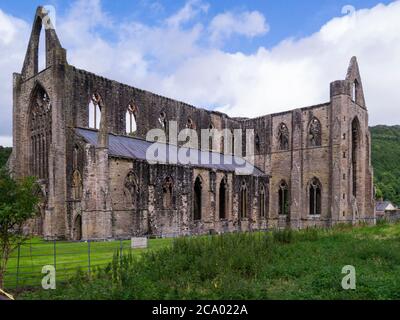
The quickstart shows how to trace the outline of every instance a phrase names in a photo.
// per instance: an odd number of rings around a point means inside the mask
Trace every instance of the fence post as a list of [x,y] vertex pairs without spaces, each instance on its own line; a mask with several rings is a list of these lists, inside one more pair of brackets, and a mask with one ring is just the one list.
[[91,272],[91,243],[89,239],[88,242],[88,272],[90,278]]
[[56,271],[56,261],[57,263],[56,254],[56,240],[54,240],[53,243],[53,254],[54,268]]
[[120,240],[120,263],[122,263],[123,248],[123,243],[121,238]]
[[19,280],[20,264],[20,244],[18,244],[18,251],[17,264],[17,268],[16,283],[16,289],[18,289],[19,285]]

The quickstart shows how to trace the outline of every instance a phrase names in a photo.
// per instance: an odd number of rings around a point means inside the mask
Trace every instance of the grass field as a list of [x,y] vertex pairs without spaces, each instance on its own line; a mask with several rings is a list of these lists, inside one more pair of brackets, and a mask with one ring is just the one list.
[[[40,287],[43,276],[41,272],[44,265],[56,265],[57,277],[59,281],[65,280],[76,274],[78,268],[84,271],[89,271],[89,264],[91,270],[105,266],[111,262],[116,251],[121,250],[125,253],[130,252],[135,255],[140,255],[144,250],[139,249],[131,250],[131,241],[90,242],[90,248],[88,242],[52,242],[48,242],[35,238],[21,246],[20,253],[16,250],[9,261],[5,281],[5,289],[14,289],[17,287]],[[157,249],[165,246],[171,243],[172,239],[155,239],[149,241],[149,250]]]
[[[118,257],[105,269],[97,272],[89,279],[86,274],[78,274],[66,284],[58,286],[57,290],[51,291],[38,290],[20,295],[19,299],[225,299],[351,299],[400,299],[400,225],[381,224],[374,227],[366,227],[352,228],[348,226],[339,226],[330,230],[311,229],[298,232],[284,231],[265,233],[239,234],[231,234],[220,236],[178,239],[172,245],[160,246],[159,250],[145,252],[141,256],[125,254],[123,258]],[[341,285],[343,277],[342,268],[349,264],[356,268],[356,290],[344,290]]]

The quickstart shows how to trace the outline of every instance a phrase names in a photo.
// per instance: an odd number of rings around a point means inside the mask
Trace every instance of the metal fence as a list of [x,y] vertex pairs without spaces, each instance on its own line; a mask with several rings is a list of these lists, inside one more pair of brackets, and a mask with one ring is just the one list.
[[56,273],[56,281],[58,282],[67,280],[77,273],[78,269],[89,274],[98,268],[105,267],[112,261],[114,256],[118,251],[123,253],[130,252],[134,252],[138,254],[144,250],[131,250],[131,241],[122,241],[95,242],[91,241],[83,242],[59,242],[55,241],[49,242],[28,242],[18,247],[10,258],[4,282],[5,289],[15,289],[41,286],[42,279],[46,274],[42,273],[43,266],[54,266]]
[[381,216],[380,216],[376,219],[379,221],[386,221],[390,223],[396,223],[400,221],[400,210],[395,210],[393,211],[389,211],[385,212],[385,215]]

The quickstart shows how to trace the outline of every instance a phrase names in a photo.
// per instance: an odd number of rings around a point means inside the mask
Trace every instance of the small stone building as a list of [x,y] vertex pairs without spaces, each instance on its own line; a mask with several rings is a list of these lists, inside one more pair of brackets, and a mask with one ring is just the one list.
[[[22,72],[14,75],[13,133],[14,145],[10,166],[16,176],[36,175],[41,185],[42,202],[39,216],[28,225],[30,229],[48,239],[94,239],[127,238],[133,235],[148,235],[165,236],[254,230],[277,227],[303,228],[310,226],[328,227],[338,223],[375,222],[368,113],[365,102],[362,83],[356,58],[352,59],[345,79],[330,83],[330,101],[322,104],[265,116],[254,119],[234,118],[218,112],[201,109],[107,79],[69,65],[66,51],[62,46],[44,11],[38,7]],[[149,130],[156,129],[167,132],[174,121],[178,130],[189,129],[201,135],[201,129],[233,131],[254,129],[254,138],[251,142],[254,153],[245,154],[249,147],[242,138],[240,154],[228,149],[227,136],[222,136],[218,142],[196,151],[198,157],[215,157],[221,160],[216,164],[175,161],[152,163],[147,160],[147,152],[153,144],[145,140]],[[46,19],[46,68],[38,71],[38,46],[43,23]],[[238,173],[237,160],[241,155],[252,170],[251,174],[245,175]],[[180,148],[182,144],[170,138],[162,144],[169,150]]]

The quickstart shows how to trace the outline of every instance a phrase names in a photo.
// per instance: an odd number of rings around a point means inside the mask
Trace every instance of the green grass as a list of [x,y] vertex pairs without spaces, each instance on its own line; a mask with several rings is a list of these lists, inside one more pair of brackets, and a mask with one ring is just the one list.
[[[56,264],[57,278],[59,281],[68,279],[75,275],[78,269],[85,271],[89,271],[89,247],[87,242],[56,242],[56,261],[54,261],[54,242],[48,242],[35,238],[21,246],[20,253],[18,283],[19,287],[29,286],[36,287],[41,285],[41,280],[44,276],[41,272],[43,266]],[[139,255],[147,250],[140,249],[130,250],[131,241],[127,241],[93,242],[90,243],[90,265],[92,270],[105,266],[111,262],[116,251],[120,250],[122,244],[122,249],[124,253],[130,252],[134,255]],[[18,260],[18,250],[15,250],[8,264],[8,271],[5,278],[5,288],[15,288],[17,284]],[[149,250],[155,250],[165,246],[171,243],[172,239],[155,239],[149,241]]]
[[[51,291],[38,290],[20,295],[19,299],[267,299],[400,299],[400,224],[392,225],[382,223],[378,226],[354,228],[347,226],[339,226],[330,230],[278,231],[270,233],[230,234],[220,236],[178,239],[170,246],[146,252],[139,258],[135,255],[125,254],[122,258],[117,255],[109,266],[96,272],[90,279],[83,273],[78,274],[66,284],[58,286],[57,290]],[[354,265],[357,273],[357,289],[349,291],[342,290],[341,283],[343,277],[342,268],[347,265]]]

